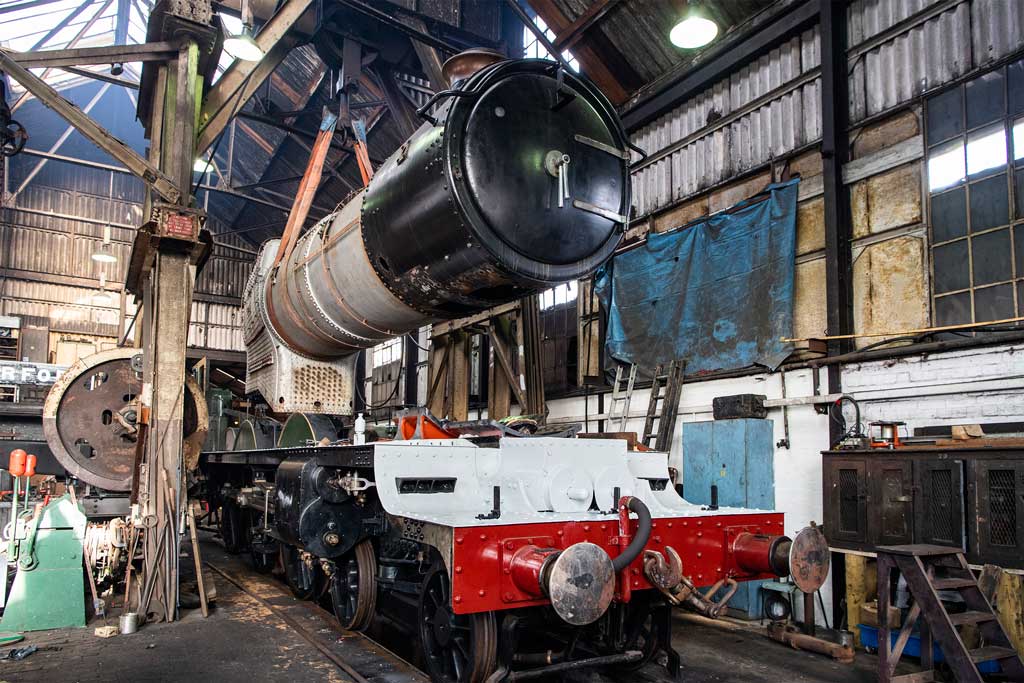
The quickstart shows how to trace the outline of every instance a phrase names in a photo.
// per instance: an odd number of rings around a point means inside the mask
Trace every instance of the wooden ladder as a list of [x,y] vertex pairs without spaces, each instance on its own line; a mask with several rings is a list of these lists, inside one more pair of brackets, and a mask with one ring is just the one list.
[[656,451],[667,452],[670,447],[676,421],[686,362],[681,360],[674,360],[667,364],[659,364],[656,369],[652,381],[650,396],[641,442],[644,446]]
[[629,410],[637,374],[637,364],[630,364],[627,371],[625,366],[617,365],[612,395],[607,417],[609,424],[618,422],[616,429],[608,429],[604,431],[613,431],[624,432],[629,416]]
[[[978,663],[995,660],[1000,663],[1004,675],[1014,681],[1024,681],[1024,664],[1010,642],[988,600],[981,590],[962,552],[955,548],[923,544],[877,547],[879,632],[878,649],[880,683],[936,681],[933,665],[933,639],[938,643],[950,668],[961,683],[981,683],[983,679],[977,668]],[[891,575],[893,570],[901,571],[914,601],[895,642],[891,645],[887,616],[891,598]],[[922,618],[920,626],[921,672],[897,676],[893,674],[919,614]],[[950,614],[938,596],[938,591],[957,591],[962,598],[967,611]],[[972,650],[965,645],[957,626],[976,624],[984,645]]]

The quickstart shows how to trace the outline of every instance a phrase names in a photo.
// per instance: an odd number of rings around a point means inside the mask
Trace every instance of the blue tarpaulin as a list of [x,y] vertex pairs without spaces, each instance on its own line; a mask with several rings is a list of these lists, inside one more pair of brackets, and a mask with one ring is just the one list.
[[608,316],[606,348],[609,357],[650,370],[658,364],[676,359],[685,359],[687,374],[762,365],[774,369],[792,352],[792,345],[779,341],[792,333],[795,256],[795,233],[798,179],[771,186],[763,193],[727,211],[672,232],[648,235],[646,244],[616,256],[597,276],[596,291]]

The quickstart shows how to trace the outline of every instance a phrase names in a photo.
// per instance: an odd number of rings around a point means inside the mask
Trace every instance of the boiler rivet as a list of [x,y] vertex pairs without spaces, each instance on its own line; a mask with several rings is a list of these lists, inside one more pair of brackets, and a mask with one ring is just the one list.
[[457,595],[456,597],[455,595],[454,602],[457,603],[461,603],[462,601],[462,597],[461,595]]
[[456,537],[456,543],[458,544],[462,544],[464,539],[460,536],[461,537]]
[[504,600],[509,602],[514,600],[514,596],[511,592],[507,592],[504,596]]
[[460,574],[464,571],[463,570],[462,566],[456,566],[455,571],[455,572]]
[[478,592],[478,594],[480,597],[484,597],[486,595],[486,591],[484,589],[480,589]]
[[589,532],[590,530],[590,526],[585,524],[583,528],[584,532]]
[[484,534],[480,534],[479,539],[482,541],[486,540],[486,535]]

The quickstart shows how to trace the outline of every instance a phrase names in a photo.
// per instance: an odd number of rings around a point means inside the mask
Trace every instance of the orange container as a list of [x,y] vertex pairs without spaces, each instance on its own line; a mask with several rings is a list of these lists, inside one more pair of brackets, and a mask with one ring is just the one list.
[[9,460],[8,469],[11,475],[17,477],[23,476],[25,472],[27,456],[26,452],[22,449],[15,449],[10,453]]
[[28,454],[26,458],[25,475],[30,477],[34,475],[37,461],[36,455],[32,454]]

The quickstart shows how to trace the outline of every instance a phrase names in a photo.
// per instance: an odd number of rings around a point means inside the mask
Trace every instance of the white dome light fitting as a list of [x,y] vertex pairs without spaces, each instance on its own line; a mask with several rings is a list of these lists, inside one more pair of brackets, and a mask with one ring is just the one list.
[[245,61],[260,61],[265,55],[263,49],[258,46],[253,38],[252,29],[253,19],[248,0],[243,0],[241,4],[241,27],[236,29],[234,21],[228,21],[226,17],[222,15],[222,24],[227,35],[223,43],[223,50],[234,59]]
[[101,263],[114,263],[118,261],[112,250],[111,237],[111,227],[108,225],[104,227],[104,234],[102,242],[98,246],[91,255],[92,260]]
[[711,19],[698,7],[691,4],[682,19],[672,29],[670,33],[670,40],[675,46],[686,49],[693,49],[705,46],[713,41],[719,33],[718,25]]

